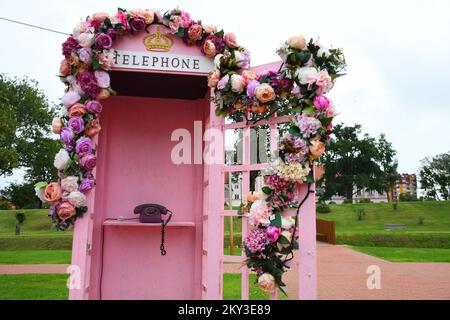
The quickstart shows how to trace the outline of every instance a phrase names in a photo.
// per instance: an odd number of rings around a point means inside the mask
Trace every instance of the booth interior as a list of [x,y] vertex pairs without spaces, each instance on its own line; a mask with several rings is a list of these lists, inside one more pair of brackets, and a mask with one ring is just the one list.
[[[205,75],[197,75],[120,71],[111,71],[111,85],[120,94],[105,101],[101,118],[102,130],[98,139],[97,190],[95,196],[93,234],[93,246],[91,256],[90,299],[201,299],[203,188],[204,169],[202,164],[178,165],[171,160],[172,149],[178,142],[170,141],[173,131],[180,128],[187,129],[194,138],[194,121],[205,123],[209,116],[210,102],[210,93]],[[126,219],[139,218],[132,212],[137,205],[155,202],[173,211],[173,216],[165,231],[165,246],[168,253],[163,257],[160,252],[161,224],[141,224],[136,220],[113,220],[120,216]],[[191,155],[195,154],[191,143]]]

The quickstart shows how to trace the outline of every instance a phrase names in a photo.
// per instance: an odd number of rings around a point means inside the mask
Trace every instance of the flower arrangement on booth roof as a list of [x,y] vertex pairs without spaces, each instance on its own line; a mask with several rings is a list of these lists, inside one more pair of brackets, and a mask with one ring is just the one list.
[[297,204],[294,195],[295,188],[299,183],[313,183],[312,169],[315,161],[322,155],[333,128],[331,122],[336,113],[333,104],[325,95],[333,86],[345,66],[342,50],[325,48],[313,40],[307,42],[303,36],[292,36],[277,52],[283,60],[279,70],[257,74],[250,69],[250,56],[248,51],[238,44],[235,35],[193,19],[190,14],[177,8],[163,14],[150,10],[127,10],[119,8],[115,14],[97,13],[80,22],[62,45],[63,59],[60,66],[60,77],[67,89],[61,100],[63,116],[52,120],[53,133],[59,134],[63,146],[56,156],[54,163],[59,175],[59,181],[50,183],[42,182],[36,184],[36,194],[44,202],[49,204],[54,225],[61,230],[66,230],[88,210],[86,194],[95,187],[96,137],[101,129],[99,116],[102,110],[102,101],[115,94],[111,86],[108,72],[114,64],[115,52],[112,44],[121,36],[147,31],[148,27],[153,24],[163,25],[170,29],[172,34],[182,39],[185,44],[199,46],[202,54],[214,60],[216,69],[208,75],[208,86],[214,90],[214,101],[217,105],[216,115],[230,118],[236,121],[259,121],[275,114],[292,116],[288,131],[282,138],[276,160],[265,174],[263,192],[250,194],[243,205],[242,210],[254,228],[244,242],[248,266],[257,272],[260,289],[270,292],[283,287],[282,276],[287,269],[297,242],[297,219],[282,217],[281,212],[286,208]]

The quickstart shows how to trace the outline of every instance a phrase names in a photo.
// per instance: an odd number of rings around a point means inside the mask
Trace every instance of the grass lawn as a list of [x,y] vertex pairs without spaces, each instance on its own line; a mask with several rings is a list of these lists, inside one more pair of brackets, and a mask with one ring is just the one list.
[[[241,300],[241,274],[240,273],[236,274],[223,274],[223,296],[224,300]],[[268,294],[260,290],[257,284],[255,284],[256,274],[249,274],[249,300],[266,300],[270,297]],[[287,298],[283,293],[279,292],[279,300],[286,300]]]
[[450,262],[450,249],[432,248],[403,248],[381,247],[351,247],[357,251],[384,259],[393,262]]
[[10,250],[12,251],[0,251],[0,264],[70,264],[71,258],[71,250],[14,250],[16,251]]
[[68,290],[66,286],[66,282],[69,276],[65,274],[23,274],[21,275],[0,275],[0,300],[64,300],[68,298]]

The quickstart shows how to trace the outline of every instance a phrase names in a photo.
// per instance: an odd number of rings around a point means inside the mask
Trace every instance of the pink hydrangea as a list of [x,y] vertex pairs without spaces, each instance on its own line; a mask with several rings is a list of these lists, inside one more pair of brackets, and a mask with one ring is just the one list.
[[317,119],[313,117],[302,114],[301,115],[297,115],[294,119],[294,120],[296,124],[299,128],[301,133],[304,138],[308,138],[316,134],[318,130],[322,127],[322,123]]
[[260,253],[264,252],[268,240],[266,232],[262,229],[257,228],[252,230],[246,238],[245,237],[244,243],[248,250],[252,253]]

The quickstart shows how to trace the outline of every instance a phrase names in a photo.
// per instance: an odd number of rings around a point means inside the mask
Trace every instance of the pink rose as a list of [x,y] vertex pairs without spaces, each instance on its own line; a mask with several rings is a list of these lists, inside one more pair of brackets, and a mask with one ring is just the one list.
[[216,54],[217,50],[216,49],[214,42],[210,40],[205,40],[203,44],[203,50],[206,56],[212,58],[214,58]]
[[315,83],[318,88],[317,88],[316,92],[319,96],[328,92],[332,89],[334,84],[333,84],[332,80],[327,71],[327,70],[324,69],[319,72],[315,77]]
[[328,98],[322,95],[321,95],[314,97],[313,103],[318,110],[323,111],[327,109],[330,104],[330,102]]
[[233,33],[225,33],[224,38],[224,40],[226,44],[228,47],[233,48],[237,47],[237,43],[235,34]]
[[151,24],[154,20],[154,12],[150,10],[146,9],[141,12],[141,14],[146,24]]
[[208,86],[211,88],[215,88],[217,85],[219,81],[220,77],[220,72],[219,70],[215,70],[214,72],[209,73],[208,78]]
[[54,117],[52,121],[52,130],[55,134],[59,134],[61,132],[62,124],[63,126],[61,119],[57,117]]
[[45,189],[44,194],[43,196],[46,201],[51,202],[56,202],[60,200],[62,196],[62,190],[59,184],[55,182],[48,184]]
[[181,24],[184,28],[188,28],[192,21],[192,20],[189,13],[182,10],[180,15],[182,20],[182,24]]
[[201,25],[197,24],[193,24],[193,25],[189,27],[188,32],[188,38],[192,41],[196,41],[200,40],[202,35],[203,29]]
[[260,201],[256,201],[258,202],[254,202],[250,210],[249,219],[250,224],[254,226],[266,226],[270,225],[270,217],[272,213],[272,211],[270,207],[265,203]]
[[269,241],[273,243],[277,241],[281,233],[281,228],[274,226],[268,226],[266,229],[266,233],[269,240]]
[[85,106],[83,104],[77,103],[75,104],[69,108],[69,112],[68,113],[69,117],[82,117],[86,112]]
[[110,77],[108,73],[104,71],[97,70],[96,72],[95,70],[95,77],[97,81],[98,86],[102,88],[108,88],[110,85]]
[[124,11],[119,11],[116,16],[119,22],[120,23],[122,24],[125,30],[130,30],[130,26],[128,22],[127,13],[123,12]]
[[109,14],[104,12],[100,12],[98,13],[94,13],[92,17],[92,21],[93,20],[100,23],[104,22],[109,16]]
[[103,70],[107,71],[110,70],[114,63],[114,55],[109,53],[109,51],[104,50],[103,53],[99,54],[98,57],[99,64],[101,65]]
[[245,79],[246,83],[246,86],[250,81],[255,80],[256,80],[257,76],[257,75],[254,71],[250,70],[244,70],[241,75]]
[[231,77],[231,83],[232,91],[237,93],[242,92],[245,87],[246,83],[244,78],[241,76],[237,74],[233,74]]
[[69,61],[67,59],[63,59],[61,62],[60,67],[60,75],[64,77],[68,76],[71,72],[71,67]]
[[85,154],[87,155],[83,155],[80,160],[80,166],[85,169],[88,170],[92,170],[95,168],[97,159],[95,158],[97,157],[92,154]]
[[331,103],[330,106],[326,109],[325,114],[326,117],[329,118],[334,117],[336,113],[334,106]]
[[203,28],[207,34],[213,34],[217,32],[217,27],[212,25],[203,25]]
[[182,18],[179,16],[173,16],[170,22],[169,21],[169,26],[172,32],[173,33],[177,33],[180,27],[182,26],[183,22]]
[[228,83],[230,78],[228,74],[226,75],[220,79],[217,85],[217,89],[221,90],[225,88]]
[[58,205],[57,210],[57,214],[62,221],[64,221],[74,216],[76,213],[74,206],[68,201],[63,201]]

